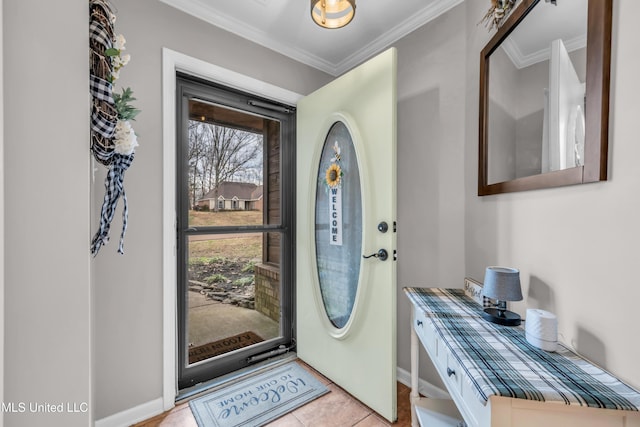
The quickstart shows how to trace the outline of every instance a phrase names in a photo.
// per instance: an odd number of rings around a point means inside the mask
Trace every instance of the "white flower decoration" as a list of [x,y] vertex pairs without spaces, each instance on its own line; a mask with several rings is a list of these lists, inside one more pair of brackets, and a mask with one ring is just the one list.
[[118,35],[117,35],[115,40],[114,47],[120,51],[122,51],[126,49],[125,46],[126,41],[125,37],[121,34],[120,34]]
[[118,54],[112,57],[112,64],[111,81],[112,83],[119,78],[119,73],[120,69],[129,63],[131,56],[127,54],[122,55],[122,50],[125,50],[124,45],[125,41],[123,36],[119,35],[116,39],[116,48],[120,50],[118,50]]
[[134,152],[136,147],[138,146],[137,137],[129,121],[125,121],[119,120],[116,126],[114,138],[115,148],[115,152],[121,154],[126,155],[130,155]]
[[114,71],[118,71],[121,68],[129,63],[130,59],[130,54],[125,54],[127,55],[113,57],[113,63]]

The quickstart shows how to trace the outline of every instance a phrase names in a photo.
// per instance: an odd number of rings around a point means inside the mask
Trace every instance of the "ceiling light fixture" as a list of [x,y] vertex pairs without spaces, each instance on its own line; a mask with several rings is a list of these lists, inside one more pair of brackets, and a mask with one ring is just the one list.
[[334,29],[346,26],[354,18],[356,6],[355,0],[311,0],[311,15],[314,22],[324,28]]

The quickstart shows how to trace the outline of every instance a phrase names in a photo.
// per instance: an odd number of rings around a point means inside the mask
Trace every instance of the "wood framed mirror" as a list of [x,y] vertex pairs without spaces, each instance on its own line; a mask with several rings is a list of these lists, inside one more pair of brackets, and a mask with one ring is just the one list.
[[480,72],[479,147],[478,196],[579,184],[607,180],[607,170],[612,9],[612,0],[522,0],[481,52]]

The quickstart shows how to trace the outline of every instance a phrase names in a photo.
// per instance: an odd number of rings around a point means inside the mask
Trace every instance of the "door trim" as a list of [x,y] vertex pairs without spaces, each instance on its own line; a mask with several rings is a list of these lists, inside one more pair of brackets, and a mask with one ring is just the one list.
[[162,275],[163,297],[163,372],[162,389],[163,407],[165,411],[174,407],[178,391],[177,372],[177,270],[175,237],[176,227],[176,165],[176,71],[195,76],[236,89],[287,104],[296,105],[303,95],[288,90],[184,54],[167,48],[162,48],[162,109],[163,175],[162,183],[163,193],[162,211],[163,271]]

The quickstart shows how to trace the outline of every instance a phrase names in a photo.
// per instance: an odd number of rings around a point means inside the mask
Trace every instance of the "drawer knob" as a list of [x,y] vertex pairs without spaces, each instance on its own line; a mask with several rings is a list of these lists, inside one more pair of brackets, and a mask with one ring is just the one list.
[[417,326],[422,326],[423,324],[424,323],[420,320],[417,320]]
[[452,377],[450,376],[455,375],[455,370],[450,369],[452,368],[447,367],[447,373],[448,377]]

